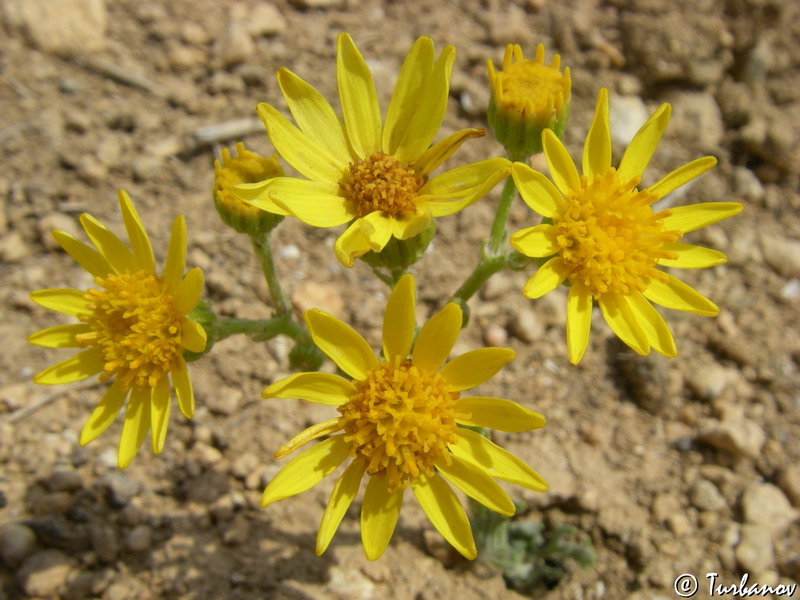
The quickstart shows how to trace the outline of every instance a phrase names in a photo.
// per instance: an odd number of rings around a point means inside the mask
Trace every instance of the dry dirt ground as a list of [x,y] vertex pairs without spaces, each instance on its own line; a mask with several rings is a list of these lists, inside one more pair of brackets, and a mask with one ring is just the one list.
[[[205,269],[207,294],[221,316],[268,317],[267,293],[247,240],[221,225],[211,204],[212,162],[222,146],[242,139],[260,153],[273,152],[266,134],[252,119],[259,100],[284,108],[273,74],[285,65],[335,99],[334,45],[338,31],[349,31],[370,63],[384,103],[409,45],[420,34],[459,51],[442,136],[462,127],[485,125],[487,56],[500,62],[505,43],[519,42],[529,55],[541,41],[573,69],[573,109],[565,143],[578,158],[599,86],[611,89],[616,159],[635,128],[664,100],[672,103],[674,117],[644,183],[699,155],[715,154],[720,166],[666,202],[741,201],[745,214],[689,237],[729,254],[729,265],[684,275],[686,280],[721,305],[718,319],[670,312],[681,355],[671,360],[633,356],[597,321],[586,357],[578,368],[565,360],[563,292],[533,303],[520,295],[525,273],[500,273],[472,303],[473,319],[459,341],[458,352],[506,339],[518,358],[480,392],[514,399],[548,416],[546,429],[495,438],[545,475],[552,488],[545,495],[512,490],[528,506],[520,520],[572,524],[592,540],[597,565],[585,571],[570,564],[559,586],[526,592],[541,599],[674,598],[673,582],[679,574],[694,573],[708,597],[706,573],[717,572],[721,583],[789,584],[800,581],[800,344],[798,330],[800,295],[800,80],[800,5],[794,0],[466,0],[442,1],[321,0],[140,2],[132,0],[4,0],[0,38],[0,259],[0,336],[6,349],[0,356],[0,598],[207,599],[516,598],[496,569],[482,562],[451,561],[414,501],[407,497],[396,535],[382,560],[369,564],[359,548],[357,502],[324,558],[313,556],[315,532],[332,482],[264,510],[257,507],[260,490],[278,468],[272,451],[301,427],[332,416],[328,407],[258,399],[264,385],[289,373],[286,344],[231,337],[191,367],[200,407],[190,423],[174,413],[165,452],[155,459],[146,447],[124,473],[114,467],[120,423],[84,449],[76,435],[105,386],[94,383],[53,388],[35,387],[30,376],[63,355],[26,344],[26,334],[64,321],[30,303],[28,291],[44,287],[91,287],[92,281],[50,240],[50,229],[77,230],[77,215],[86,210],[121,231],[115,191],[123,186],[133,197],[163,260],[171,219],[185,213],[189,229],[189,264]],[[297,305],[317,306],[342,316],[377,345],[386,289],[362,264],[345,271],[332,256],[334,233],[286,221],[275,235],[285,285]],[[433,250],[414,269],[420,289],[420,320],[441,304],[471,270],[497,201],[498,188],[484,200],[441,223]],[[451,165],[500,155],[499,145],[488,138],[468,142]],[[209,144],[204,128],[239,119],[240,130]],[[518,201],[512,212],[512,229],[535,224],[531,212]]]

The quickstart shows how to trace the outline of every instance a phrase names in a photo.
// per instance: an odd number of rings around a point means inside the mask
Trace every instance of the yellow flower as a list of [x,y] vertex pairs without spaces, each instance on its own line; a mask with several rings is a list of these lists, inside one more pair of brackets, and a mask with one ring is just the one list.
[[100,381],[114,380],[89,417],[80,435],[80,445],[88,444],[108,428],[128,400],[118,455],[118,466],[123,469],[131,463],[151,427],[152,450],[157,454],[163,450],[171,406],[170,375],[182,414],[191,419],[194,411],[194,398],[183,351],[201,352],[205,347],[207,337],[203,328],[186,316],[198,304],[203,287],[203,274],[195,267],[184,276],[186,245],[185,219],[180,215],[173,223],[169,249],[162,276],[156,273],[154,256],[149,239],[128,195],[122,189],[119,193],[121,211],[130,243],[130,248],[90,214],[81,215],[81,224],[96,250],[63,231],[54,231],[53,235],[62,248],[83,268],[93,276],[98,289],[43,289],[31,293],[32,300],[45,308],[77,318],[81,323],[56,326],[36,332],[28,337],[29,343],[50,348],[83,348],[81,352],[38,373],[33,379],[37,384],[50,385],[73,382],[98,374]]
[[505,52],[502,71],[496,71],[492,60],[487,60],[489,79],[492,94],[488,114],[488,120],[497,140],[504,146],[511,157],[516,160],[525,160],[533,154],[542,152],[541,135],[544,128],[550,128],[561,139],[568,118],[571,94],[571,81],[569,67],[560,72],[560,55],[554,55],[549,66],[544,64],[545,47],[539,43],[534,60],[524,58],[520,45],[508,45]]
[[232,158],[227,148],[222,149],[222,161],[215,161],[214,200],[218,212],[225,223],[240,233],[255,234],[271,231],[280,221],[282,217],[262,211],[236,197],[233,190],[234,186],[244,183],[255,183],[283,175],[283,172],[275,157],[263,157],[253,152],[246,150],[242,142],[236,144],[237,156]]
[[278,153],[308,180],[282,176],[262,183],[236,186],[239,197],[268,212],[294,216],[311,226],[328,228],[353,221],[335,243],[335,254],[343,265],[351,267],[354,259],[371,250],[380,253],[392,237],[406,241],[428,228],[433,217],[450,215],[475,202],[508,174],[509,162],[499,157],[453,169],[428,180],[429,175],[468,139],[484,135],[484,130],[464,129],[431,146],[446,111],[450,76],[455,56],[455,49],[448,45],[436,60],[432,39],[423,36],[413,44],[402,67],[383,124],[372,74],[349,35],[342,33],[337,40],[337,77],[344,122],[340,121],[325,98],[310,85],[285,68],[278,71],[278,81],[297,127],[271,105],[260,103],[258,112]]
[[511,171],[522,198],[530,207],[552,222],[518,231],[510,237],[512,246],[529,257],[551,257],[525,285],[523,292],[528,298],[539,298],[566,280],[571,284],[567,304],[567,336],[569,361],[577,365],[588,345],[593,299],[597,301],[605,320],[620,339],[643,356],[652,349],[671,358],[678,353],[668,325],[650,302],[669,308],[711,316],[718,315],[718,307],[694,289],[657,267],[703,268],[726,263],[724,253],[677,241],[687,233],[740,213],[743,205],[733,202],[702,203],[654,212],[650,205],[716,165],[715,157],[703,157],[681,166],[647,189],[639,189],[641,176],[653,154],[670,118],[670,106],[664,103],[640,129],[627,148],[617,168],[611,167],[611,146],[607,89],[599,93],[594,120],[585,140],[581,177],[563,145],[551,131],[543,133],[544,151],[554,183],[522,163],[515,163]]
[[465,353],[442,366],[457,339],[462,323],[461,309],[451,302],[424,324],[412,349],[415,327],[414,279],[410,274],[402,277],[388,300],[383,325],[383,360],[377,358],[367,342],[349,326],[318,309],[304,313],[313,340],[353,381],[327,373],[298,373],[266,387],[263,397],[294,398],[335,406],[342,416],[309,427],[278,450],[274,456],[283,457],[311,440],[328,435],[332,436],[292,459],[266,487],[261,502],[263,506],[308,490],[334,471],[350,455],[353,459],[335,484],[318,532],[316,554],[323,554],[355,496],[365,473],[369,476],[361,511],[361,537],[367,559],[374,560],[381,556],[389,542],[399,516],[404,490],[410,486],[420,505],[438,531],[466,558],[475,558],[476,550],[466,513],[447,482],[494,511],[512,516],[515,506],[493,477],[538,491],[547,490],[547,483],[527,465],[474,431],[456,425],[482,426],[516,433],[545,426],[544,417],[509,400],[485,397],[460,398],[460,392],[486,382],[515,357],[511,348],[484,348]]

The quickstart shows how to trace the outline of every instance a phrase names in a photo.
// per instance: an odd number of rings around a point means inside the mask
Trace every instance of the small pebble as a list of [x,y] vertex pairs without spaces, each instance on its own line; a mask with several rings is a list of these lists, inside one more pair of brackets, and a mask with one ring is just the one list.
[[125,547],[131,552],[139,553],[150,549],[153,542],[153,531],[148,525],[138,525],[132,529],[125,538]]
[[5,564],[11,567],[17,566],[29,555],[33,552],[36,544],[36,536],[32,529],[24,525],[17,523],[9,523],[0,528],[0,556]]

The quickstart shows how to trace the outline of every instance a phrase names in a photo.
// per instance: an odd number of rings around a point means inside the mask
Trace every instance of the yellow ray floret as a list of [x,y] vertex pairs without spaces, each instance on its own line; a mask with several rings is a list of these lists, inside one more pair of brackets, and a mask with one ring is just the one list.
[[33,378],[36,383],[49,385],[73,382],[95,375],[102,381],[111,380],[111,385],[85,424],[80,437],[81,446],[89,443],[109,427],[127,401],[117,463],[124,469],[134,459],[150,428],[154,454],[163,451],[171,404],[170,377],[182,412],[189,419],[194,413],[194,398],[183,351],[202,352],[206,344],[206,334],[201,326],[187,317],[199,302],[203,286],[203,274],[197,267],[185,274],[186,228],[182,215],[175,219],[163,273],[158,276],[150,241],[128,195],[120,190],[120,205],[131,248],[88,213],[80,217],[83,227],[96,250],[63,231],[53,231],[54,238],[78,264],[94,276],[96,289],[48,289],[31,292],[33,301],[46,308],[75,317],[80,323],[57,326],[34,333],[28,339],[31,344],[54,348],[81,348],[81,352],[42,371]]
[[594,119],[585,142],[582,163],[583,175],[579,174],[565,147],[549,130],[543,133],[543,146],[553,182],[521,162],[513,164],[512,175],[525,203],[552,222],[514,232],[510,244],[529,257],[549,258],[524,287],[525,296],[536,299],[568,280],[570,287],[567,303],[567,336],[569,360],[577,365],[588,346],[592,307],[595,300],[613,332],[640,355],[648,354],[653,349],[670,358],[678,353],[668,325],[650,302],[669,308],[714,316],[719,310],[710,300],[658,267],[703,268],[726,263],[725,254],[679,241],[685,233],[738,214],[743,208],[739,202],[708,203],[654,211],[654,202],[716,165],[716,158],[704,157],[683,165],[648,188],[640,188],[641,176],[654,153],[669,120],[670,106],[664,103],[637,132],[616,168],[611,165],[608,94],[604,88],[599,94]]
[[281,177],[235,187],[239,198],[271,213],[293,216],[314,227],[331,227],[350,224],[334,245],[336,256],[344,266],[352,267],[354,259],[370,251],[381,252],[392,238],[408,240],[428,229],[433,218],[452,214],[478,200],[509,173],[510,162],[501,158],[482,161],[430,178],[431,174],[468,139],[485,135],[481,129],[460,130],[431,146],[444,117],[455,51],[450,45],[436,58],[432,39],[423,36],[413,44],[402,67],[383,121],[371,72],[349,35],[342,33],[337,40],[337,79],[343,117],[341,121],[327,100],[310,85],[285,68],[278,71],[278,81],[295,124],[270,105],[262,103],[257,110],[278,153],[306,179]]
[[509,516],[514,513],[514,504],[495,479],[505,480],[537,491],[546,491],[547,483],[529,466],[485,438],[458,425],[488,427],[517,432],[544,427],[544,417],[509,400],[484,397],[461,398],[461,392],[489,380],[515,356],[511,349],[487,348],[468,352],[445,364],[462,325],[461,309],[451,302],[424,325],[414,344],[415,318],[414,278],[407,274],[400,279],[388,301],[384,318],[382,358],[377,358],[367,342],[348,325],[319,310],[308,311],[304,316],[315,344],[352,380],[328,373],[300,373],[274,383],[264,390],[263,397],[296,398],[336,406],[340,416],[307,428],[275,452],[278,459],[318,438],[332,436],[295,457],[271,481],[261,497],[264,506],[312,488],[349,458],[353,460],[338,479],[322,519],[317,538],[316,554],[324,553],[366,475],[368,480],[361,512],[361,537],[366,556],[371,560],[377,559],[388,545],[398,519],[404,492],[409,487],[437,530],[465,557],[472,559],[477,553],[466,514],[450,485],[495,511]]

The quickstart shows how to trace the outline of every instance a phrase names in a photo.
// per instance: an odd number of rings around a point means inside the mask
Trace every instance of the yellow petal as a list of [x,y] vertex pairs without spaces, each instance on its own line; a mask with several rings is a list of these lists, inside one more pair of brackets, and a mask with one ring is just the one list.
[[347,402],[356,391],[352,383],[337,375],[328,373],[299,373],[291,375],[272,384],[263,390],[261,398],[297,398],[313,402],[334,406],[338,406]]
[[418,192],[420,199],[424,200],[447,199],[455,199],[474,192],[474,190],[485,186],[487,179],[496,178],[499,173],[501,179],[506,176],[510,168],[511,163],[505,158],[492,158],[452,169],[430,179]]
[[341,106],[350,143],[356,154],[361,157],[366,157],[381,151],[381,116],[374,82],[369,68],[348,33],[340,33],[337,39],[337,79]]
[[418,335],[413,351],[412,360],[413,364],[420,368],[431,372],[437,370],[448,357],[460,333],[463,320],[462,310],[456,303],[449,303],[425,323]]
[[129,466],[141,447],[150,427],[151,416],[150,418],[151,407],[150,396],[151,392],[149,387],[143,388],[133,387],[131,391],[119,444],[118,455],[118,467],[123,470]]
[[385,359],[390,362],[396,357],[400,357],[404,361],[410,352],[415,330],[415,294],[414,279],[412,275],[406,274],[400,278],[388,299],[383,322],[383,351]]
[[87,235],[103,257],[108,261],[114,271],[118,273],[127,272],[131,272],[136,270],[133,256],[129,248],[113,233],[88,213],[85,213],[80,216],[80,221]]
[[647,280],[645,289],[643,293],[647,299],[666,308],[690,312],[707,316],[716,316],[719,312],[719,308],[704,296],[685,283],[670,275],[666,274],[668,278],[666,282],[653,279]]
[[393,223],[394,218],[380,211],[375,211],[355,221],[360,227],[369,244],[370,249],[375,252],[381,252],[384,248],[391,238],[394,227]]
[[558,231],[554,226],[547,224],[543,224],[528,228],[518,231],[511,235],[510,240],[510,245],[523,255],[531,257],[547,257],[556,254],[560,249],[557,239]]
[[152,432],[151,436],[152,448],[154,454],[159,454],[163,451],[169,422],[171,399],[169,384],[167,377],[161,377],[155,387],[152,388],[150,404],[151,404],[151,426]]
[[407,115],[411,118],[400,124],[404,131],[395,153],[396,158],[402,163],[414,163],[429,148],[440,127],[446,110],[449,93],[449,81],[455,58],[455,50],[453,46],[447,46],[441,53],[434,66],[433,73],[426,79],[424,93],[415,97],[408,102]]
[[425,207],[417,212],[405,212],[395,216],[392,219],[392,236],[401,240],[405,240],[414,237],[426,229],[431,224],[432,216],[429,210]]
[[382,136],[382,144],[383,152],[390,155],[394,155],[407,133],[409,123],[413,120],[418,103],[427,91],[427,86],[430,82],[435,58],[434,45],[432,39],[424,36],[417,39],[409,51],[400,70],[386,115]]
[[538,473],[518,458],[477,433],[467,429],[460,428],[456,431],[460,441],[449,447],[453,454],[480,470],[495,478],[536,491],[545,492],[549,486]]
[[674,190],[699,176],[716,165],[717,159],[711,156],[706,156],[695,160],[682,166],[668,174],[647,190],[659,199],[669,194]]
[[371,476],[366,488],[362,504],[361,517],[361,538],[365,554],[368,560],[376,560],[383,554],[392,536],[398,520],[402,504],[403,489],[390,494],[385,476]]
[[264,211],[285,216],[290,214],[287,210],[274,202],[270,196],[270,191],[276,181],[284,177],[275,177],[260,182],[239,184],[234,186],[233,191],[237,199],[250,204]]
[[671,332],[666,322],[660,314],[640,292],[635,291],[625,298],[636,322],[646,335],[650,346],[663,355],[670,358],[677,356],[677,348]]
[[98,252],[64,231],[54,230],[52,234],[54,238],[64,251],[85,270],[95,277],[103,277],[112,272],[112,268],[106,259]]
[[188,272],[180,283],[175,294],[176,304],[176,308],[180,313],[185,315],[192,311],[199,303],[204,286],[204,277],[202,272],[197,266]]
[[163,271],[163,278],[172,291],[177,290],[182,278],[185,267],[186,251],[186,223],[183,215],[179,215],[172,223],[171,232],[167,256]]
[[472,388],[490,379],[515,357],[514,350],[507,348],[483,348],[467,352],[457,357],[445,365],[440,372],[442,376],[447,382],[450,388],[456,391]]
[[437,473],[430,478],[421,476],[417,482],[412,484],[412,489],[420,505],[436,529],[457,551],[469,560],[473,560],[477,556],[477,551],[468,519],[461,503],[448,485]]
[[273,107],[265,103],[260,103],[257,108],[257,114],[265,125],[269,136],[275,148],[282,157],[300,173],[311,180],[338,183],[348,165],[328,149],[301,131]]
[[661,245],[661,250],[678,254],[678,257],[674,259],[659,259],[658,264],[663,266],[687,269],[695,269],[711,267],[727,263],[727,259],[726,255],[718,251],[699,246],[677,242],[675,243],[669,243]]
[[91,332],[91,327],[89,324],[79,323],[77,324],[72,324],[56,326],[38,331],[28,336],[27,341],[34,345],[52,348],[75,348],[80,346],[75,337],[76,335]]
[[193,390],[187,367],[185,362],[182,357],[179,357],[177,366],[171,372],[172,381],[178,400],[178,404],[181,411],[184,416],[190,420],[193,416],[195,406]]
[[609,115],[608,92],[607,88],[602,88],[598,95],[594,118],[586,138],[584,146],[582,165],[583,174],[590,177],[605,175],[611,166],[611,137],[609,123]]
[[523,294],[530,299],[536,299],[548,293],[556,288],[566,279],[568,272],[568,268],[562,258],[558,257],[549,260],[537,270],[535,274],[527,281],[523,289]]
[[623,295],[614,292],[610,292],[598,297],[598,303],[606,321],[618,338],[640,355],[647,355],[650,351],[650,346],[648,338],[645,332],[637,321]]
[[93,410],[86,422],[81,432],[79,442],[82,447],[95,439],[107,429],[116,419],[128,395],[128,390],[123,389],[121,382],[117,378],[109,387],[103,397],[98,404]]
[[546,159],[551,176],[556,186],[563,196],[571,192],[576,192],[580,190],[580,179],[575,165],[566,148],[552,130],[546,129],[542,135],[543,146]]
[[565,201],[560,191],[543,174],[520,162],[515,162],[510,169],[516,186],[524,202],[533,210],[544,217],[552,218],[555,213],[563,209]]
[[99,348],[94,347],[83,351],[67,359],[46,368],[33,377],[34,382],[41,385],[54,385],[75,382],[89,377],[103,371],[105,363],[102,352]]
[[660,106],[636,134],[628,146],[620,162],[618,171],[622,181],[628,181],[636,177],[641,177],[656,149],[670,118],[671,110],[670,105],[665,103]]
[[123,190],[119,190],[118,195],[123,219],[133,254],[134,261],[137,269],[142,269],[151,274],[155,274],[155,260],[151,244],[143,225],[136,210],[128,194]]
[[[344,224],[354,218],[355,212],[352,203],[339,194],[339,185],[334,183],[304,180],[288,177],[280,177],[272,180],[268,190],[269,200],[284,210],[289,214],[314,227],[332,227]],[[252,201],[252,205],[269,210],[256,201]]]
[[344,128],[328,101],[317,90],[287,69],[283,68],[277,72],[278,82],[292,116],[299,127],[310,139],[320,141],[343,165],[352,162],[353,158],[350,152]]
[[432,179],[421,189],[417,198],[418,206],[427,208],[434,217],[446,216],[455,213],[472,204],[484,196],[500,181],[508,176],[510,166],[510,162],[503,158],[494,158],[450,170]]
[[30,293],[30,297],[32,301],[41,306],[50,310],[76,317],[92,314],[85,299],[86,292],[84,291],[66,288],[59,289],[49,289],[37,290]]
[[469,139],[481,137],[486,134],[486,130],[482,129],[464,129],[455,132],[444,139],[438,142],[425,151],[416,161],[413,165],[415,172],[421,176],[426,176],[432,172],[447,160],[454,152],[458,150],[463,143]]
[[336,469],[348,456],[350,445],[344,441],[342,434],[328,439],[302,452],[283,467],[268,484],[261,497],[261,506],[265,507],[272,503],[303,492],[314,486]]
[[366,460],[356,460],[349,465],[337,482],[331,494],[322,519],[317,535],[315,552],[317,556],[322,556],[336,532],[343,518],[356,496],[364,473],[366,469]]
[[352,268],[355,259],[371,250],[370,243],[362,227],[360,219],[351,224],[336,240],[334,246],[334,252],[337,258],[342,265],[348,268]]
[[435,464],[440,473],[451,483],[468,496],[492,510],[503,515],[512,516],[515,512],[515,507],[508,495],[494,480],[483,471],[464,460],[451,454],[449,466],[444,459],[439,459]]
[[275,459],[281,459],[309,442],[324,436],[333,434],[342,429],[339,418],[335,418],[323,422],[315,424],[307,428],[279,448],[273,455]]
[[455,402],[456,412],[469,414],[469,417],[456,417],[456,422],[461,425],[482,427],[509,432],[522,432],[544,427],[546,423],[544,416],[510,400],[490,397],[462,397]]
[[672,208],[657,214],[656,216],[666,213],[666,217],[662,221],[665,230],[677,230],[683,233],[687,233],[718,222],[741,213],[743,209],[743,204],[736,202],[709,202]]
[[207,335],[203,327],[198,323],[189,319],[184,319],[182,326],[181,341],[183,348],[192,352],[201,352],[205,349],[207,341]]
[[368,372],[378,366],[378,361],[371,347],[359,334],[348,325],[328,314],[317,309],[313,309],[305,312],[304,317],[310,334],[314,342],[333,362],[354,379],[363,380]]
[[588,345],[591,327],[593,300],[591,293],[582,282],[573,282],[569,292],[567,302],[567,321],[566,326],[567,332],[568,355],[570,363],[577,365],[582,358]]

